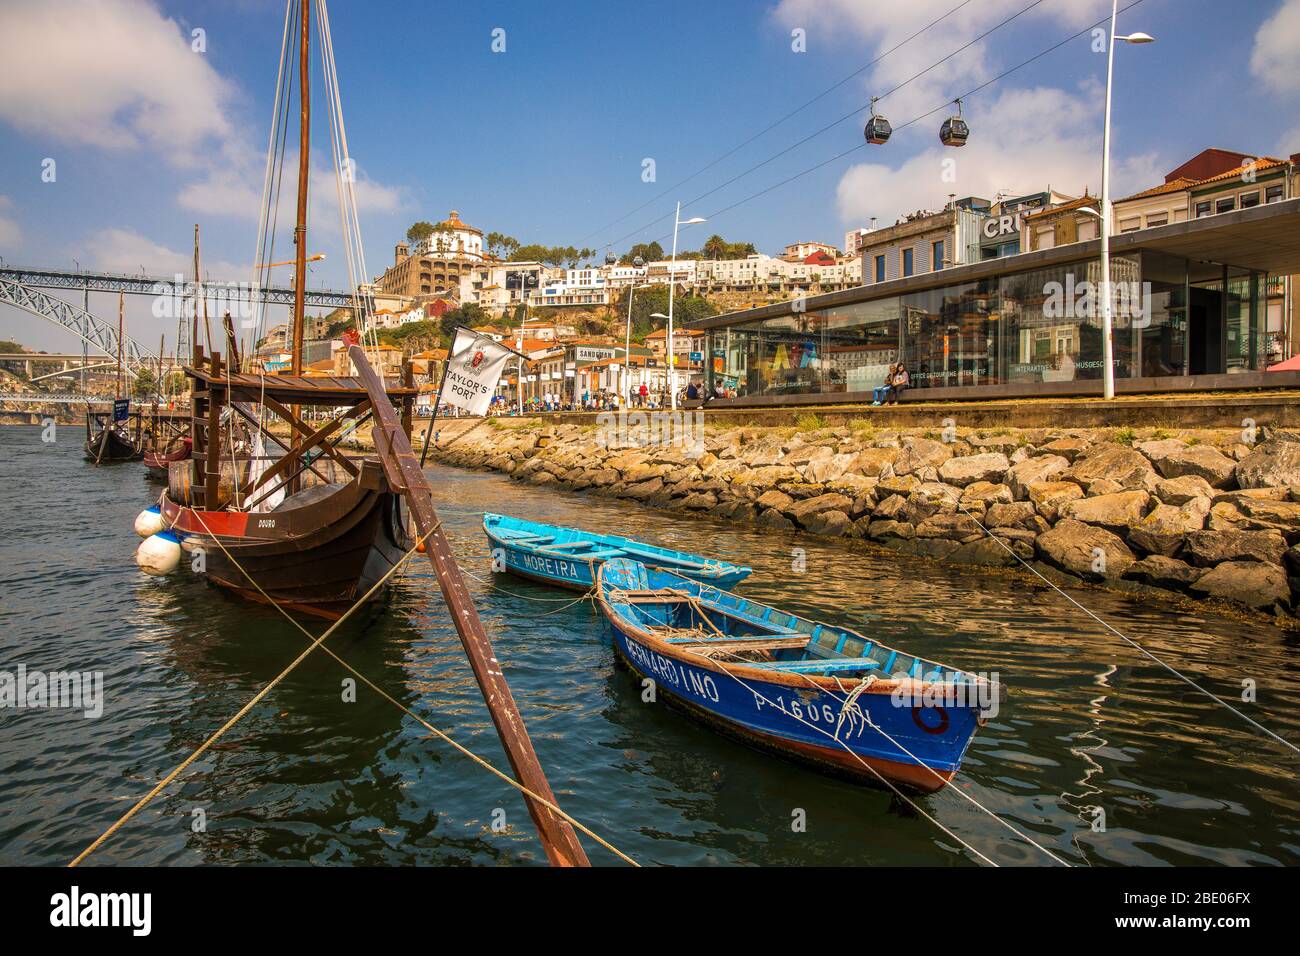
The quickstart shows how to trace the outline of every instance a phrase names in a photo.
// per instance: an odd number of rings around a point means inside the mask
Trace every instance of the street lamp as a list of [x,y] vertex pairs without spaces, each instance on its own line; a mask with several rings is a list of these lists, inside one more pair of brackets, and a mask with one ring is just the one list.
[[708,220],[699,216],[684,221],[680,220],[681,203],[678,201],[676,208],[670,274],[670,292],[669,309],[667,317],[667,334],[666,341],[669,376],[671,409],[675,411],[677,407],[677,398],[675,384],[675,368],[673,348],[673,314],[675,291],[675,261],[677,248],[678,230],[680,226],[703,223]]
[[1108,57],[1103,139],[1102,189],[1100,207],[1102,332],[1103,330],[1103,393],[1105,399],[1113,399],[1115,394],[1113,356],[1113,328],[1109,249],[1111,224],[1110,183],[1109,179],[1113,72],[1115,40],[1133,44],[1152,43],[1154,38],[1147,34],[1139,32],[1128,35],[1117,35],[1115,31],[1119,0],[1113,0]]
[[628,387],[630,383],[630,334],[634,292],[638,289],[648,288],[648,284],[636,285],[635,283],[629,286],[629,300],[626,330],[622,382],[620,399],[628,394]]

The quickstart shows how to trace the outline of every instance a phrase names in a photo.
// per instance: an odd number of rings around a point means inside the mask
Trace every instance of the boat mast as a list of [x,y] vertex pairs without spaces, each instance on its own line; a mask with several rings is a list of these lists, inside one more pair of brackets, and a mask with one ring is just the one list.
[[122,368],[124,321],[124,294],[119,291],[119,330],[117,346],[116,385],[115,398],[122,399]]
[[297,198],[297,214],[294,237],[295,249],[295,273],[292,327],[292,346],[291,375],[301,375],[304,332],[304,301],[306,274],[306,227],[308,200],[310,121],[309,54],[311,0],[299,0],[301,11],[301,28],[299,58],[300,122],[299,164]]

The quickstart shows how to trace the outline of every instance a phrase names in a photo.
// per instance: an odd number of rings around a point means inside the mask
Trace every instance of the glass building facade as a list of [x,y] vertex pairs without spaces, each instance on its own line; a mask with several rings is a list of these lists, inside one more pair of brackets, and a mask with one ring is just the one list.
[[[882,384],[890,367],[902,361],[915,389],[1041,384],[1103,378],[1100,308],[1093,296],[1101,272],[1096,258],[889,295],[865,285],[850,303],[799,311],[793,302],[790,313],[748,321],[741,312],[708,329],[706,379],[710,389],[717,381],[741,399],[761,396],[863,394]],[[1208,374],[1263,369],[1265,274],[1208,266],[1144,250],[1112,257],[1116,379]]]

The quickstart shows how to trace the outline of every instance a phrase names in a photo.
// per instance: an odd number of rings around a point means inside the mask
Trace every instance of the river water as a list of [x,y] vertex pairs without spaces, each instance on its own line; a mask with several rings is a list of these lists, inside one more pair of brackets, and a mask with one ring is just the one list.
[[[1106,631],[1052,590],[1017,576],[951,568],[879,550],[720,524],[626,503],[522,485],[497,475],[433,467],[430,472],[445,525],[551,782],[564,808],[644,865],[978,864],[973,854],[891,793],[833,780],[726,740],[659,704],[643,704],[638,685],[614,660],[607,630],[589,603],[571,603],[577,595],[491,574],[480,521],[484,510],[614,532],[747,563],[756,571],[741,589],[760,601],[864,631],[880,640],[971,670],[998,672],[1011,690],[1001,713],[978,734],[953,787],[915,802],[965,843],[1002,865],[1056,865],[1004,822],[1072,865],[1300,865],[1300,757]],[[65,427],[47,444],[38,428],[0,427],[0,669],[102,671],[103,715],[48,709],[0,709],[0,863],[62,864],[78,853],[301,652],[306,638],[274,611],[234,599],[184,570],[164,580],[146,577],[133,566],[133,517],[159,494],[138,463],[97,468],[82,461],[78,428]],[[346,702],[340,665],[318,653],[301,665],[229,734],[89,859],[94,864],[538,864],[544,858],[518,794],[363,686]],[[1300,739],[1300,674],[1295,637],[1262,622],[1091,589],[1076,589],[1075,599],[1174,668],[1292,742]],[[414,711],[499,767],[508,767],[425,558],[411,564],[385,604],[336,631],[329,646]],[[617,863],[609,852],[585,840],[593,863]],[[1257,702],[1241,703],[1243,681],[1254,681]]]

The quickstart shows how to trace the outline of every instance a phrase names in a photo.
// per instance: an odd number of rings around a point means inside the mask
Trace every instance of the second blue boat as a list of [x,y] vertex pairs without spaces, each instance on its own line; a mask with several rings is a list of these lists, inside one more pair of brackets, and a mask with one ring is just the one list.
[[715,559],[659,547],[619,536],[596,534],[583,530],[534,522],[505,515],[486,513],[483,524],[494,559],[494,568],[536,581],[579,590],[589,590],[595,583],[598,567],[609,559],[626,558],[649,566],[668,569],[687,578],[728,589],[751,575],[750,568]]

